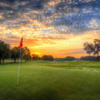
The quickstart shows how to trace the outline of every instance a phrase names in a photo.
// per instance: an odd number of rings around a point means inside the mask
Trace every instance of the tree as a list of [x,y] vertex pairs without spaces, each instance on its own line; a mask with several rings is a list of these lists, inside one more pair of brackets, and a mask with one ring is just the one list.
[[54,60],[53,56],[49,55],[48,56],[49,60],[52,61]]
[[97,55],[98,56],[99,55],[100,47],[100,40],[96,39],[94,39],[94,56]]
[[2,59],[2,54],[4,53],[3,46],[4,42],[2,41],[0,41],[0,64]]
[[0,64],[2,59],[4,64],[4,60],[10,57],[10,45],[5,43],[2,41],[0,41]]
[[36,54],[32,54],[32,60],[39,60],[41,58]]
[[66,60],[70,61],[75,60],[75,58],[70,56],[68,56],[65,58],[63,59]]
[[31,58],[30,54],[25,54],[27,55],[23,55],[23,60],[24,58],[26,63],[27,60],[31,60]]
[[25,63],[26,61],[31,59],[30,52],[30,50],[26,47],[22,48],[23,55],[22,53],[22,58],[25,59]]
[[85,42],[84,45],[84,50],[86,50],[86,51],[89,55],[90,57],[90,54],[94,51],[94,47],[93,44],[90,43],[90,44],[87,42]]
[[100,40],[98,39],[94,39],[94,44],[90,44],[87,42],[84,43],[84,50],[86,50],[86,51],[89,55],[90,57],[90,53],[92,53],[93,51],[94,56],[97,55],[97,59],[96,57],[95,60],[99,60],[99,57],[98,57],[100,49]]
[[10,45],[8,44],[4,44],[3,49],[4,47],[4,53],[2,57],[3,61],[4,64],[4,60],[8,58],[10,58],[11,53],[10,50]]
[[43,55],[41,59],[47,61],[49,59],[47,55]]
[[[13,47],[11,50],[11,58],[15,60],[13,61],[16,62],[16,59],[20,57],[20,48],[18,47]],[[23,53],[23,52],[22,51],[22,53]]]
[[54,60],[53,56],[49,55],[43,55],[41,59],[47,61],[47,60],[52,61]]

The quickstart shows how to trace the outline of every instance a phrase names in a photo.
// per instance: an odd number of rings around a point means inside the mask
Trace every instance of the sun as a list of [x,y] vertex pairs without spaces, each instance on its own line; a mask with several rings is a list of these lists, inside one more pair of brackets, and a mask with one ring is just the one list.
[[31,54],[35,54],[40,55],[42,54],[38,52],[34,52]]

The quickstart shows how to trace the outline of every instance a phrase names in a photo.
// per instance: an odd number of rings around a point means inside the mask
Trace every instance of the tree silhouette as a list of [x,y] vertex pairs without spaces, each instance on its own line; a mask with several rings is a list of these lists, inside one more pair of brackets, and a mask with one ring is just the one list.
[[47,61],[47,60],[52,61],[54,60],[53,56],[49,55],[43,55],[41,59]]
[[25,63],[27,59],[28,60],[32,59],[31,58],[30,53],[30,51],[27,47],[23,47],[22,50],[23,54],[22,52],[22,57],[24,60],[25,58]]
[[10,45],[5,43],[4,42],[0,40],[0,64],[2,59],[4,63],[4,60],[10,57]]
[[19,58],[20,54],[20,48],[18,47],[13,47],[11,50],[11,58],[15,60],[13,61],[16,62],[16,59]]
[[98,56],[99,55],[100,47],[100,40],[96,39],[94,39],[94,53],[93,51],[94,56],[97,55]]
[[3,45],[4,51],[4,52],[2,56],[3,62],[4,64],[4,60],[8,58],[10,58],[11,53],[10,50],[10,45],[9,44],[5,44]]
[[86,50],[86,51],[89,55],[90,57],[90,55],[94,50],[94,45],[90,43],[90,44],[87,42],[84,43],[84,48],[82,49]]
[[36,54],[32,54],[32,60],[39,60],[40,59],[38,55]]

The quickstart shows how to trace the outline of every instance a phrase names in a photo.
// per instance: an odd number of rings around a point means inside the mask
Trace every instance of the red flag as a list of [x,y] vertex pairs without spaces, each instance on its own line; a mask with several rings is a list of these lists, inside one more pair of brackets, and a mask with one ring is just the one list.
[[22,41],[23,43],[23,38],[22,36],[19,47],[21,50],[23,46]]

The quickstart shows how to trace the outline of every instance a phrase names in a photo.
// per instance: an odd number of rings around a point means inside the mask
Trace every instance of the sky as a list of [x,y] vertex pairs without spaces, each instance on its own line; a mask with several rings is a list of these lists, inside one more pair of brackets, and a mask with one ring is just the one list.
[[23,46],[27,46],[30,50],[31,54],[37,54],[41,57],[43,55],[53,55],[54,58],[63,58],[68,56],[72,56],[78,58],[82,56],[87,56],[86,51],[83,50],[83,44],[86,42],[93,43],[94,38],[95,39],[100,39],[100,0],[0,0],[0,40],[4,41],[6,43],[10,44],[12,49],[15,46],[19,46],[20,41],[22,36],[23,38]]

